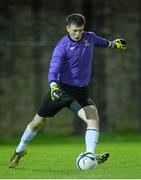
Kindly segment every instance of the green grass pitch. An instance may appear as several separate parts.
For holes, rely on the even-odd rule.
[[[76,137],[66,136],[55,136],[45,137],[39,136],[34,139],[27,147],[27,155],[21,159],[20,165],[14,169],[8,169],[9,160],[18,142],[14,143],[5,142],[1,145],[0,149],[0,178],[3,179],[65,179],[122,179],[141,179],[141,137],[137,137],[119,138],[119,136],[113,137],[110,136],[105,139],[101,138],[97,147],[97,152],[100,153],[107,151],[110,153],[110,157],[108,161],[103,164],[99,165],[96,169],[92,170],[82,171],[78,169],[75,164],[76,158],[80,152],[84,152],[85,148],[84,143],[84,137],[82,136]]]

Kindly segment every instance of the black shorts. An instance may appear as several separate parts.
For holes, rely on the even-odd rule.
[[[81,87],[71,86],[61,83],[60,82],[60,86],[62,93],[61,99],[58,101],[53,101],[51,98],[50,92],[46,95],[41,104],[37,113],[39,116],[44,117],[52,117],[57,113],[63,108],[66,107],[70,109],[73,112],[77,114],[80,109],[84,107],[90,105],[94,105],[95,107],[95,103],[88,97],[88,87]]]

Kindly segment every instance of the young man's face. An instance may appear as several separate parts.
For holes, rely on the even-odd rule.
[[[76,26],[75,24],[70,24],[72,25],[66,26],[66,28],[69,34],[71,39],[75,41],[79,41],[82,37],[84,30],[84,25],[80,26]]]

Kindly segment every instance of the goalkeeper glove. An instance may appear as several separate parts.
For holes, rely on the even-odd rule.
[[[108,47],[120,49],[125,49],[128,47],[126,46],[127,44],[125,40],[120,38],[121,39],[115,39],[115,40],[111,42],[110,40],[109,43]]]
[[[56,82],[52,82],[50,83],[51,93],[51,99],[54,101],[59,101],[62,95],[61,91]]]

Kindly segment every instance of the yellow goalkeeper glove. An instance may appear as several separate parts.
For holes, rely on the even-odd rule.
[[[113,41],[114,47],[114,48],[121,49],[126,49],[127,48],[126,44],[127,46],[127,42],[123,39],[116,39]]]
[[[61,91],[56,82],[52,82],[50,83],[51,93],[51,99],[54,101],[59,101],[62,95]]]

